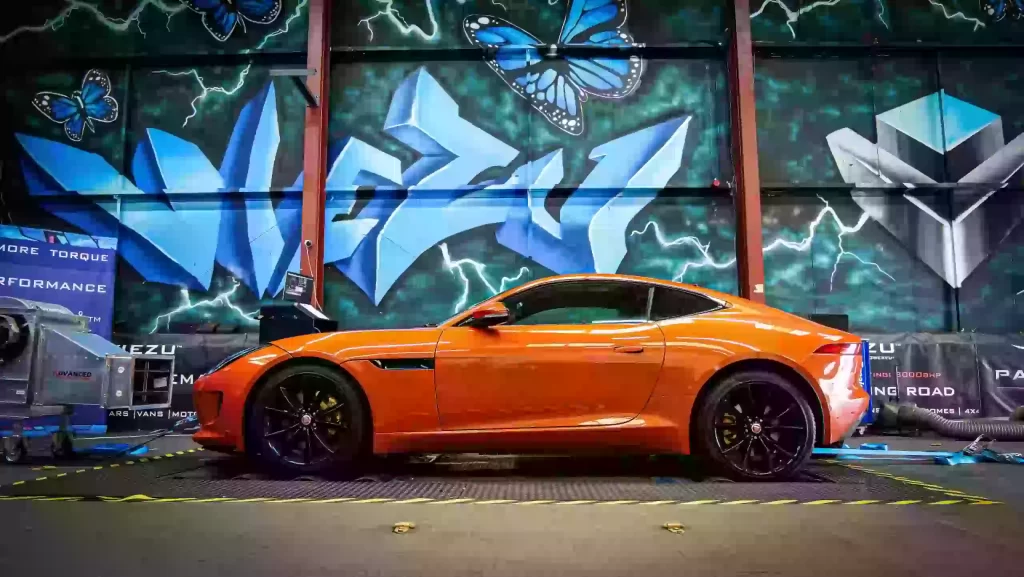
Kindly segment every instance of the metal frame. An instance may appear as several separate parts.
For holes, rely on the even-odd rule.
[[[749,0],[734,0],[734,32],[730,40],[729,61],[729,77],[732,118],[731,124],[735,178],[735,197],[737,232],[737,269],[740,295],[756,302],[765,303],[762,220],[756,127],[752,38],[751,33]]]
[[[312,303],[322,309],[323,303],[323,257],[324,221],[326,198],[326,175],[329,108],[328,104],[330,55],[330,10],[331,0],[310,0],[308,5],[309,23],[306,76],[304,96],[308,91],[307,102],[314,101],[319,105],[307,108],[305,117],[302,206],[301,213],[301,273],[313,278]]]

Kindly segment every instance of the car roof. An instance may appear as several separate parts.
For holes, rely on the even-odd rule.
[[[608,280],[637,282],[687,290],[727,302],[732,302],[736,296],[694,285],[661,279],[631,275],[604,273],[580,273],[576,274],[553,275],[528,282],[495,296],[493,300],[499,297],[503,298],[534,287],[550,284],[572,281],[608,281]]]

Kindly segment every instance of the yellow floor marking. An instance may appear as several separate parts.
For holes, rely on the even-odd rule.
[[[433,499],[427,498],[411,498],[409,499],[394,501],[393,504],[401,504],[420,503],[433,501]]]
[[[12,484],[14,485],[21,485],[25,483],[25,481],[17,481]]]
[[[899,501],[894,501],[887,503],[890,505],[901,505],[916,504],[922,502],[919,500],[903,500]]]
[[[150,502],[157,503],[161,503],[184,502],[190,502],[195,500],[195,498],[188,497],[184,498],[163,498],[157,499]]]
[[[971,505],[990,505],[999,504],[1002,502],[987,500],[979,500],[977,501],[973,501],[972,500]]]
[[[463,503],[475,501],[475,499],[467,498],[461,498],[457,499],[452,499],[440,501],[433,501],[428,504],[435,504],[439,505],[444,504],[450,504]]]
[[[597,504],[602,505],[613,505],[630,504],[634,504],[639,502],[635,500],[618,500],[616,501],[606,501]]]
[[[861,500],[857,501],[852,501],[843,504],[850,505],[863,505],[880,503],[880,500]]]
[[[217,502],[230,501],[234,501],[234,498],[220,497],[222,498],[213,498],[199,499],[189,502],[196,503],[204,503]]]
[[[778,505],[787,504],[798,503],[798,500],[790,499],[785,500],[780,500],[768,502],[760,503],[766,505]]]
[[[659,505],[672,504],[676,502],[675,500],[661,500],[659,501],[647,501],[639,503],[640,505],[651,506]]]
[[[395,499],[387,498],[369,498],[365,499],[362,499],[351,501],[353,503],[380,503],[393,501]]]
[[[515,503],[517,500],[505,499],[497,499],[493,500],[476,501],[474,504],[486,505],[491,504],[502,504]]]
[[[516,504],[520,505],[536,505],[553,503],[556,501],[550,500],[535,500],[531,501],[521,501]]]
[[[49,477],[44,476],[43,477],[39,477],[34,480],[36,481],[42,481],[47,479]]]
[[[711,504],[718,503],[720,500],[697,500],[695,501],[683,502],[679,505],[696,505]],[[661,502],[654,502],[652,504],[663,503]],[[643,504],[649,504],[648,502]]]
[[[290,503],[305,502],[311,500],[307,498],[296,498],[294,499],[277,499],[265,501],[267,503]]]
[[[570,505],[589,504],[597,502],[593,500],[576,500],[574,501],[561,501],[555,504],[562,505]]]
[[[961,500],[942,500],[944,501],[939,501],[928,503],[930,505],[949,505],[961,503],[964,502]]]
[[[245,499],[239,499],[231,502],[236,503],[242,503],[259,502],[268,501],[270,498],[249,498]]]
[[[758,503],[758,500],[735,500],[737,501],[732,501],[720,503],[722,505],[734,505],[749,504]]]
[[[805,502],[802,504],[807,505],[820,505],[838,503],[842,500],[828,499],[824,499],[822,500],[817,500]]]

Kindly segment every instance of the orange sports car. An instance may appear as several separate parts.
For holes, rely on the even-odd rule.
[[[244,452],[273,465],[307,473],[350,462],[365,454],[490,452],[513,453],[602,451],[701,455],[726,473],[741,479],[782,479],[804,466],[814,446],[839,443],[853,431],[869,403],[861,381],[861,338],[738,297],[673,282],[620,275],[585,274],[549,277],[514,288],[476,305],[435,326],[409,329],[332,332],[288,338],[231,356],[196,382],[194,395],[200,426],[194,441],[211,449]]]

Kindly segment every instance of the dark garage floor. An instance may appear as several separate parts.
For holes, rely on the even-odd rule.
[[[109,461],[82,459],[58,465],[45,460],[0,469],[0,574],[146,576],[211,574],[256,576],[341,575],[674,575],[857,575],[969,575],[973,577],[1024,575],[1021,511],[1024,506],[1024,467],[996,464],[956,466],[884,461],[814,462],[804,477],[792,483],[732,483],[708,476],[677,459],[581,459],[463,456],[411,462],[384,461],[361,478],[271,478],[241,461],[195,450],[187,438],[167,438],[145,456]],[[932,446],[935,440],[886,440],[894,448],[947,449]],[[394,534],[393,525],[404,521],[416,524],[409,533]],[[665,523],[681,524],[681,534],[664,530]]]

